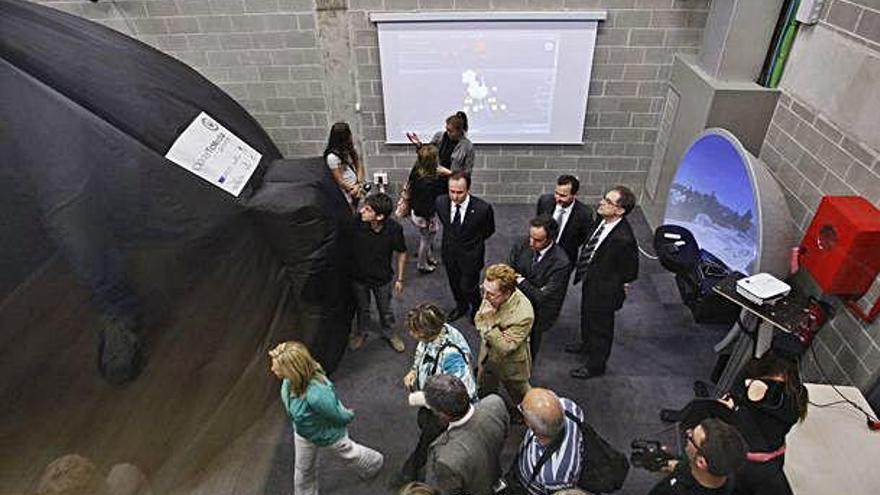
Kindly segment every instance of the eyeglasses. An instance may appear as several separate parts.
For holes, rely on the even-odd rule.
[[[689,443],[691,443],[695,449],[696,453],[701,456],[705,457],[705,455],[701,448],[697,444],[693,437],[693,428],[688,428],[685,432],[685,436]]]
[[[614,201],[610,199],[607,196],[600,199],[600,202],[603,202],[615,207],[619,207],[619,205]]]

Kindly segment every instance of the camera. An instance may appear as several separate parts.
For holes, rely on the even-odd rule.
[[[656,472],[667,466],[668,461],[676,459],[676,457],[662,448],[661,442],[654,440],[646,440],[638,439],[632,441],[631,446],[632,452],[630,458],[632,465],[649,471]]]

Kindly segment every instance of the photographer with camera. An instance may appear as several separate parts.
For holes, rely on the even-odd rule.
[[[709,418],[702,420],[696,427],[686,430],[685,458],[678,460],[670,460],[659,470],[670,473],[650,491],[648,495],[726,495],[732,493],[734,486],[732,475],[746,461],[746,444],[736,428],[718,419]]]

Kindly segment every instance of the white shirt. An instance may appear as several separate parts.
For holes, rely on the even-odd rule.
[[[621,221],[623,217],[621,217],[611,222],[604,221],[599,225],[604,227],[602,231],[599,236],[598,241],[593,252],[594,254],[598,248],[609,234],[617,225]],[[596,233],[595,229],[591,236]]]
[[[574,201],[566,207],[562,207],[558,204],[556,204],[552,217],[556,219],[560,211],[563,211],[561,222],[559,222],[557,235],[556,239],[557,243],[561,237],[564,228],[568,221],[574,205]]]
[[[466,212],[469,205],[470,195],[468,194],[465,199],[460,205],[460,214],[461,224],[463,224],[465,220]],[[454,221],[456,209],[457,204],[451,201],[450,210],[450,224]]]
[[[341,159],[335,153],[329,153],[326,158],[326,164],[330,170],[341,169],[343,180],[347,185],[352,186],[357,183],[357,173],[348,165],[343,163]]]
[[[539,263],[543,258],[546,254],[549,249],[553,247],[553,243],[549,243],[547,247],[538,252],[538,258],[536,262],[534,263]]]
[[[552,243],[542,250],[538,252],[538,258],[535,264],[539,263],[543,258],[546,254],[548,250],[552,248],[554,244]],[[516,278],[517,285],[521,283],[525,280],[524,276],[521,275]]]
[[[474,406],[469,406],[468,412],[460,419],[449,423],[447,430],[450,430],[463,425],[470,420],[474,413]]]

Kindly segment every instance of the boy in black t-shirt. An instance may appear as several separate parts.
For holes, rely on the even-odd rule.
[[[391,287],[393,279],[395,293],[401,295],[403,290],[406,255],[406,246],[402,226],[389,217],[393,209],[393,203],[390,197],[383,193],[377,193],[366,197],[356,220],[353,236],[354,248],[354,259],[353,288],[357,305],[357,327],[350,337],[350,348],[355,351],[364,345],[371,319],[370,313],[371,295],[375,299],[381,325],[381,334],[396,352],[405,352],[405,343],[394,328],[395,320],[391,305]],[[395,280],[391,265],[393,253],[397,253],[397,276]]]

